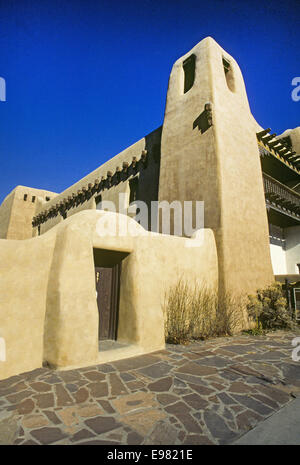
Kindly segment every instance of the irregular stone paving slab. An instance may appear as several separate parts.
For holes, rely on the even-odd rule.
[[[25,429],[26,428],[33,429],[44,426],[49,425],[49,419],[47,419],[44,415],[36,414],[37,415],[32,415],[24,417],[22,423]]]
[[[18,427],[16,415],[14,413],[3,410],[0,414],[0,445],[3,445],[12,444],[16,438],[18,433]]]
[[[113,418],[114,417],[100,416],[102,417],[98,417],[90,419],[85,421],[85,424],[98,435],[117,428],[122,425]]]
[[[283,404],[287,403],[290,399],[290,395],[288,393],[284,392],[275,386],[264,385],[260,385],[256,387],[257,391],[265,395],[271,399],[274,400],[282,405]]]
[[[296,365],[297,364],[288,364],[284,366],[282,366],[282,371],[286,381],[289,383],[297,380],[298,382],[300,379],[300,364]]]
[[[200,424],[192,417],[190,413],[177,413],[176,416],[184,427],[187,432],[190,433],[202,433],[203,430]]]
[[[79,442],[86,439],[93,437],[95,437],[95,433],[90,433],[92,432],[86,429],[83,429],[75,433],[71,439],[72,442],[74,443]]]
[[[13,404],[15,404],[20,402],[23,400],[28,398],[32,393],[33,392],[28,389],[27,390],[19,392],[18,394],[11,394],[6,397],[9,402]]]
[[[40,394],[33,396],[33,398],[36,402],[37,407],[41,408],[41,409],[45,408],[54,407],[55,401],[54,396],[52,393],[46,394]]]
[[[66,405],[74,403],[72,399],[65,388],[62,384],[57,384],[56,386],[55,384],[56,403],[57,406],[62,406]]]
[[[55,371],[45,367],[0,381],[0,443],[29,445],[44,444],[134,445],[143,444],[171,445],[186,444],[229,444],[287,404],[300,393],[300,365],[291,359],[293,332],[276,332],[260,337],[242,335],[195,342],[184,346],[166,345],[166,349],[151,354],[99,365],[64,371]]]
[[[218,356],[213,356],[212,357],[208,357],[204,359],[201,357],[200,359],[196,360],[195,361],[201,365],[204,366],[218,367],[225,367],[232,363],[230,360],[227,360]]]
[[[109,390],[108,389],[108,384],[105,382],[94,382],[88,384],[87,387],[88,388],[90,392],[92,397],[98,398],[103,397],[107,397],[108,395]]]
[[[44,410],[43,412],[49,420],[53,425],[56,425],[61,423],[61,420],[59,419],[54,411],[50,411]]]
[[[173,394],[169,394],[163,393],[158,395],[157,394],[157,399],[159,403],[160,403],[163,405],[168,405],[176,402],[177,400],[178,402],[179,397]]]
[[[94,370],[94,371],[85,372],[84,375],[89,381],[93,381],[98,382],[96,381],[101,381],[105,380],[105,374],[101,373],[98,371]]]
[[[251,410],[247,410],[243,412],[238,414],[236,418],[236,422],[239,429],[239,431],[246,430],[246,431],[250,429],[256,425],[258,421],[262,420],[262,417],[256,413]]]
[[[223,444],[227,444],[233,440],[237,437],[237,433],[233,432],[227,425],[222,417],[216,413],[211,411],[204,412],[204,419],[207,427],[213,437],[219,440],[219,443]]]
[[[166,418],[166,413],[160,410],[156,409],[151,409],[144,412],[134,412],[120,417],[120,421],[128,425],[140,435],[146,437],[150,433],[157,423],[157,422]]]
[[[140,373],[144,374],[148,377],[156,379],[161,378],[169,374],[169,373],[172,368],[171,366],[164,362],[160,362],[162,363],[157,363],[148,367],[139,370]]]
[[[130,432],[127,437],[127,444],[130,445],[139,445],[143,443],[144,437],[137,433],[133,431],[134,432]]]
[[[146,409],[158,406],[157,405],[157,402],[154,397],[155,396],[151,393],[138,392],[133,394],[120,397],[121,398],[111,401],[114,407],[121,415],[126,414],[134,410]]]
[[[56,442],[67,436],[58,428],[54,427],[44,427],[42,428],[31,431],[31,435],[41,444],[51,444]]]
[[[85,388],[80,388],[73,396],[77,404],[78,403],[82,403],[86,401],[89,397],[89,393],[87,389]]]
[[[34,390],[39,393],[47,392],[51,391],[52,387],[52,386],[47,383],[43,382],[33,382],[35,383],[30,383],[29,386]]]
[[[199,376],[204,376],[209,375],[215,373],[217,373],[217,369],[212,367],[209,367],[192,362],[184,364],[179,370],[176,370],[180,373],[189,374]]]
[[[201,385],[196,385],[192,383],[188,383],[188,386],[194,391],[199,394],[203,396],[207,396],[215,392],[213,388],[209,388],[205,386]]]
[[[173,382],[173,378],[171,377],[166,377],[168,378],[163,378],[148,385],[148,389],[155,392],[164,392],[169,391],[169,390],[171,387]]]
[[[108,401],[103,399],[98,401],[100,406],[106,411],[104,412],[111,414],[111,413],[115,413],[115,411],[111,405],[112,404]]]
[[[32,399],[27,399],[17,405],[17,410],[20,415],[28,414],[34,411],[35,405]]]
[[[253,398],[249,396],[243,396],[235,394],[230,395],[241,404],[244,405],[252,410],[257,413],[263,415],[267,416],[271,414],[272,413],[272,409],[261,402],[257,401]]]
[[[175,374],[177,379],[179,378],[180,380],[185,381],[190,385],[191,384],[199,385],[201,386],[208,387],[208,383],[205,381],[203,377],[199,376],[195,377],[197,376],[189,375],[184,373],[176,372]]]
[[[186,438],[183,443],[185,445],[211,445],[215,444],[206,436],[202,435],[190,434],[192,435],[187,435]]]
[[[110,375],[109,373],[109,378],[110,392],[111,396],[117,396],[128,393],[128,391],[126,387],[119,376],[115,373],[111,373]]]

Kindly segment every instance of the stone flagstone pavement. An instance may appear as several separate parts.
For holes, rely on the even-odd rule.
[[[292,360],[292,339],[296,336],[290,332],[274,332],[264,336],[241,335],[191,343],[185,346],[166,345],[166,350],[115,362],[67,371],[55,371],[43,368],[0,381],[0,444],[49,444],[164,445],[229,444],[294,399],[300,392],[300,363]]]

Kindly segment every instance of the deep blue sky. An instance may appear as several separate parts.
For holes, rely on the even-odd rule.
[[[300,0],[271,1],[215,0],[67,0],[0,0],[0,74],[7,82],[7,102],[0,102],[0,202],[18,184],[60,192],[110,158],[162,124],[169,73],[175,60],[184,54],[203,38],[210,35],[238,61],[243,73],[252,112],[260,124],[278,133],[300,125],[300,103],[291,100],[291,78],[300,75]]]

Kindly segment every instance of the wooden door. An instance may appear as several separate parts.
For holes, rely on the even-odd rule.
[[[97,300],[99,316],[99,340],[112,339],[116,339],[118,302],[119,284],[119,265],[112,267],[95,267],[96,290],[97,294]]]

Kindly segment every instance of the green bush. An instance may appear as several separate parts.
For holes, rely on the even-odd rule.
[[[249,317],[255,322],[255,326],[254,330],[258,333],[266,330],[285,329],[293,329],[295,325],[288,308],[287,301],[283,295],[281,283],[275,283],[264,289],[257,290],[256,295],[248,296],[248,301],[247,308]]]

